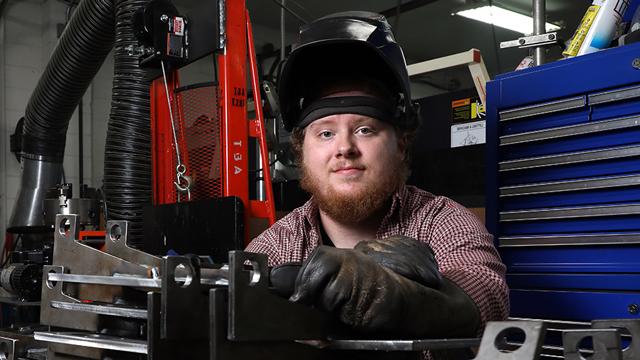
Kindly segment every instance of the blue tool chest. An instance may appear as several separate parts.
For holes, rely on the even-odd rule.
[[[503,260],[507,266],[507,278],[511,291],[511,316],[520,317],[584,321],[617,318],[640,318],[640,44],[634,44],[499,76],[487,84],[487,226],[494,235]]]

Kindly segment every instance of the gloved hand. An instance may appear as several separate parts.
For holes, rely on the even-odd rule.
[[[378,337],[414,338],[433,337],[473,336],[479,323],[479,316],[476,306],[464,291],[446,279],[442,279],[440,289],[432,289],[397,273],[390,269],[377,263],[373,258],[356,249],[338,249],[319,245],[304,263],[296,279],[294,294],[290,297],[290,301],[314,306],[334,314],[344,323],[363,333],[374,333]]]
[[[294,292],[295,281],[303,263],[297,262],[289,262],[273,267],[270,271],[269,277],[271,290],[278,295],[285,298],[289,298]]]
[[[432,250],[428,245],[415,239],[401,235],[397,235],[388,238],[362,241],[357,244],[354,249],[363,252],[379,264],[405,277],[431,288],[439,288],[442,282],[442,278]]]

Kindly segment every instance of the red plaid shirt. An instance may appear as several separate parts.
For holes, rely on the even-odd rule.
[[[476,216],[464,207],[448,198],[434,195],[412,186],[403,186],[393,196],[392,204],[377,231],[376,238],[384,238],[395,235],[404,235],[427,243],[433,250],[442,275],[457,284],[473,299],[479,310],[483,326],[487,321],[502,320],[507,318],[509,310],[508,288],[505,281],[505,268],[493,243],[493,238]],[[269,265],[273,266],[288,262],[302,262],[322,241],[320,231],[318,209],[312,199],[280,220],[252,241],[245,250],[267,254],[269,258]]]

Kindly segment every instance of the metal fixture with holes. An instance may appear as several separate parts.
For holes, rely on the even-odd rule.
[[[533,14],[533,27],[532,35],[519,38],[515,40],[502,42],[500,44],[501,49],[514,47],[523,48],[534,48],[534,60],[535,66],[543,65],[545,61],[546,48],[551,46],[560,45],[561,41],[559,40],[556,32],[547,33],[545,28],[546,20],[546,0],[532,0]]]
[[[616,319],[614,320],[593,320],[591,323],[593,329],[619,329],[622,336],[626,337],[627,332],[630,338],[629,341],[630,343],[628,347],[622,350],[622,360],[630,360],[640,358],[640,320],[624,319]]]
[[[208,338],[208,288],[227,285],[227,270],[221,267],[202,269],[200,258],[175,256],[160,258],[132,248],[127,245],[129,230],[127,221],[109,221],[106,226],[105,245],[102,251],[86,245],[78,240],[79,217],[75,215],[57,215],[56,220],[53,265],[44,267],[41,309],[41,322],[45,325],[66,328],[72,331],[41,331],[34,334],[34,339],[49,343],[49,352],[53,358],[77,354],[88,349],[106,356],[110,353],[154,354],[153,359],[177,358],[165,348],[172,348],[174,343],[187,341],[193,343],[188,350],[182,349],[181,357],[200,358],[206,353]],[[116,332],[119,336],[106,335]]]
[[[581,360],[585,358],[580,354],[579,346],[583,339],[588,338],[592,338],[593,350],[592,359],[622,360],[621,345],[620,335],[617,329],[585,329],[581,330],[568,330],[563,333],[564,356],[566,360]]]
[[[476,360],[509,360],[513,359],[524,360],[532,360],[537,359],[540,352],[546,331],[546,324],[541,321],[504,321],[502,322],[490,322],[486,325]],[[509,348],[510,337],[515,336],[520,337],[524,336],[524,341],[515,350],[513,347]]]
[[[279,359],[296,354],[311,359],[326,358],[327,354],[348,350],[369,352],[379,351],[405,355],[430,349],[465,349],[479,344],[479,339],[424,339],[404,340],[352,339],[348,332],[336,319],[313,308],[291,303],[269,290],[269,272],[266,255],[237,251],[229,252],[229,266],[204,263],[198,256],[178,256],[156,257],[127,246],[128,223],[124,221],[108,221],[106,228],[104,251],[97,250],[77,241],[79,217],[72,215],[57,215],[56,221],[53,265],[44,267],[41,310],[41,320],[44,325],[70,329],[66,331],[40,331],[35,333],[35,339],[49,344],[49,352],[53,357],[92,353],[117,357],[119,353],[146,354],[148,359],[201,358],[224,359],[242,357],[253,352],[265,353],[268,359]],[[120,336],[110,335],[117,330]]]

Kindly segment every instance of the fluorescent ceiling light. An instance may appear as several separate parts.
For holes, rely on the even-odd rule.
[[[514,31],[518,32],[525,35],[533,33],[533,18],[531,17],[495,6],[487,6],[466,10],[456,12],[455,15],[462,16],[471,19],[483,22]],[[546,30],[547,32],[560,30],[559,26],[550,23],[546,23]]]

